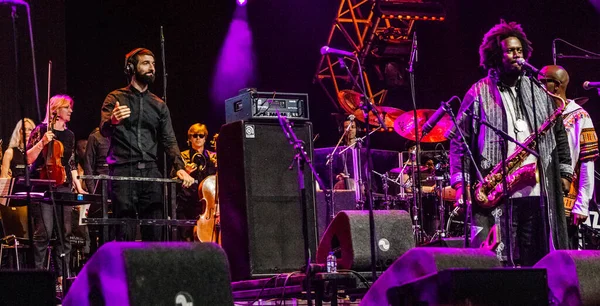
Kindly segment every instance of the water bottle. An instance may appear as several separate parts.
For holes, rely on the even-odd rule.
[[[334,252],[329,252],[329,256],[328,254],[326,262],[328,263],[326,265],[328,274],[329,273],[336,273],[337,271],[337,264],[336,257],[334,254]]]

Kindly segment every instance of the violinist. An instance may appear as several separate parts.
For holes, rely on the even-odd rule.
[[[205,204],[200,201],[198,189],[200,183],[208,176],[216,174],[216,153],[208,150],[205,148],[208,136],[208,130],[205,124],[195,123],[188,129],[187,138],[187,142],[189,149],[181,152],[181,156],[185,164],[185,171],[197,181],[189,188],[178,188],[177,197],[177,219],[198,219],[199,215],[203,212]],[[181,227],[177,230],[180,234],[180,239],[184,241],[193,241],[192,227]]]
[[[31,167],[31,178],[41,178],[54,179],[57,183],[54,191],[61,192],[70,192],[74,190],[78,193],[86,193],[83,189],[81,183],[77,177],[77,168],[75,162],[75,137],[73,132],[67,128],[67,124],[70,120],[73,109],[73,99],[67,95],[57,95],[50,98],[46,116],[42,124],[36,126],[32,132],[27,144],[27,160]],[[57,205],[56,220],[52,205],[36,202],[32,202],[30,211],[32,216],[34,231],[33,240],[35,269],[43,269],[47,248],[54,229],[63,231],[63,241],[57,238],[57,247],[54,251],[55,272],[58,276],[58,284],[62,283],[62,268],[64,263],[69,268],[71,244],[67,238],[71,233],[71,215],[72,207],[67,205]],[[48,172],[60,174],[56,176],[48,176]],[[58,254],[66,254],[61,258]],[[58,172],[62,166],[64,170]]]

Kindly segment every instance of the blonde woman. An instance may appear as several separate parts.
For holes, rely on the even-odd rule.
[[[6,150],[2,159],[2,165],[0,174],[0,178],[21,177],[25,175],[25,146],[22,135],[23,120],[20,120],[16,125],[11,136],[7,150]],[[35,122],[28,118],[24,118],[25,126],[25,131],[26,140],[27,142],[32,131],[35,127]]]

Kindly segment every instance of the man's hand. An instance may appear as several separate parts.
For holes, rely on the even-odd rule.
[[[563,192],[565,193],[569,192],[571,183],[566,179],[565,178],[561,178]]]
[[[131,116],[131,111],[129,107],[125,105],[121,107],[119,101],[117,101],[114,108],[112,112],[111,120],[111,124],[116,125],[118,125],[122,120],[127,118]]]
[[[183,187],[187,188],[191,186],[194,182],[194,179],[183,169],[181,169],[177,171],[177,177],[183,181]]]
[[[582,215],[575,213],[572,212],[571,214],[572,216],[572,221],[573,225],[578,225],[583,223],[587,220],[588,216],[586,215]]]

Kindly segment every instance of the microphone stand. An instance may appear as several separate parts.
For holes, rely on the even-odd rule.
[[[163,94],[162,99],[166,105],[167,102],[167,78],[166,63],[165,46],[165,42],[163,30],[163,26],[161,24],[160,29],[160,36],[161,52],[163,71]],[[163,215],[164,219],[168,219],[169,204],[169,200],[168,192],[169,188],[168,184],[162,184],[163,190]],[[177,239],[177,227],[169,225],[163,228],[166,242],[169,241],[169,232],[171,232],[173,241]],[[166,152],[163,151],[163,174],[164,178],[169,178],[169,174],[167,171],[167,165]],[[171,219],[175,219],[176,215],[172,213]],[[171,211],[174,212],[176,210],[172,208]]]
[[[371,132],[364,137],[366,145],[367,171],[365,171],[365,190],[366,194],[365,201],[369,210],[369,226],[370,240],[371,262],[371,269],[373,282],[377,279],[376,266],[376,262],[375,225],[373,207],[373,200],[371,186],[371,174],[369,170],[372,165],[371,159],[370,136]],[[384,119],[380,116],[378,111],[372,104],[366,93],[366,88],[362,66],[358,57],[355,54],[355,58],[361,83],[358,82],[346,65],[344,65],[348,75],[352,79],[354,86],[360,90],[362,95],[362,99],[361,108],[368,127],[369,125],[369,113],[373,113],[380,125],[374,131],[385,126]],[[359,157],[361,153],[359,149],[357,153]],[[362,184],[356,187],[361,188]],[[361,171],[364,169],[360,168],[358,169]],[[359,148],[360,148],[361,143],[359,143]]]
[[[460,187],[463,190],[462,195],[463,204],[465,208],[465,219],[463,224],[464,236],[464,248],[468,248],[470,245],[470,230],[469,226],[472,220],[472,209],[470,197],[470,182],[464,178],[466,178],[466,167],[465,165],[467,161],[463,158],[461,158],[461,169],[463,180],[462,186]],[[479,181],[483,183],[483,177],[475,161],[474,156],[468,144],[467,143],[462,130],[458,125],[456,116],[450,107],[445,110],[449,114],[458,133],[458,136],[461,142],[462,150],[462,156],[466,152],[474,169]],[[470,106],[465,109],[468,113]]]
[[[335,216],[335,209],[333,195],[334,186],[333,167],[333,159],[338,148],[352,126],[354,122],[354,118],[352,116],[350,119],[350,123],[341,136],[333,150],[326,158],[326,164],[328,167],[330,175],[330,189],[328,190],[324,189],[325,197],[327,208],[326,224],[329,224]],[[346,160],[344,157],[344,167],[346,167]],[[346,171],[344,174],[347,175]]]
[[[548,199],[548,192],[546,186],[546,180],[542,163],[538,155],[536,155],[537,168],[539,172],[540,182],[540,197],[539,201],[541,216],[542,227],[543,229],[542,246],[544,254],[548,254],[550,249],[549,244],[550,234],[548,233],[549,229],[549,212],[546,203],[546,199]],[[546,93],[546,92],[537,78],[533,73],[526,72],[526,75],[531,81],[530,87],[532,99],[533,125],[535,137],[535,151],[539,153],[539,144],[540,136],[538,131],[539,127],[536,114],[537,114],[536,107],[534,84],[536,85]]]
[[[306,266],[304,271],[306,276],[305,280],[307,305],[312,306],[311,289],[311,258],[308,234],[308,225],[307,204],[304,173],[304,166],[308,165],[321,189],[325,190],[325,185],[317,173],[312,163],[310,158],[304,149],[304,142],[296,136],[288,119],[280,114],[279,110],[276,111],[279,122],[284,134],[288,141],[293,147],[296,153],[294,157],[297,167],[297,174],[298,182],[302,213],[302,231],[304,242],[304,253]],[[289,169],[293,169],[293,162]]]
[[[22,125],[21,129],[25,158],[25,169],[24,173],[25,177],[26,199],[27,213],[28,217],[27,222],[28,238],[31,245],[29,249],[29,257],[28,264],[32,267],[34,267],[34,262],[33,233],[31,201],[31,185],[29,168],[30,166],[27,159],[27,146],[25,116],[25,107],[21,100],[20,88],[19,83],[20,83],[19,72],[20,68],[19,55],[18,32],[16,23],[18,16],[16,12],[16,6],[12,6],[12,10],[11,17],[13,29],[14,56],[15,62],[15,92],[14,90],[15,100],[18,103],[21,115],[21,121]],[[36,99],[38,97],[37,78],[35,60],[34,56],[34,64],[33,62],[35,86]],[[30,35],[32,50],[32,55],[34,55],[33,46],[33,40],[31,26],[31,22],[29,22]],[[29,4],[25,3],[28,15],[30,20]],[[39,103],[39,99],[37,103],[39,119],[41,117]]]
[[[418,121],[416,99],[414,65],[418,60],[417,38],[416,31],[413,34],[412,50],[409,62],[409,67],[408,69],[410,82],[411,98],[413,106],[413,119],[415,138],[415,164],[412,166],[416,166],[416,177],[415,176],[415,171],[412,172],[414,186],[413,187],[413,216],[414,236],[416,245],[420,245],[423,240],[421,223],[423,219],[422,204],[421,173],[420,165],[421,165],[420,147],[421,141],[420,133],[418,125]]]

